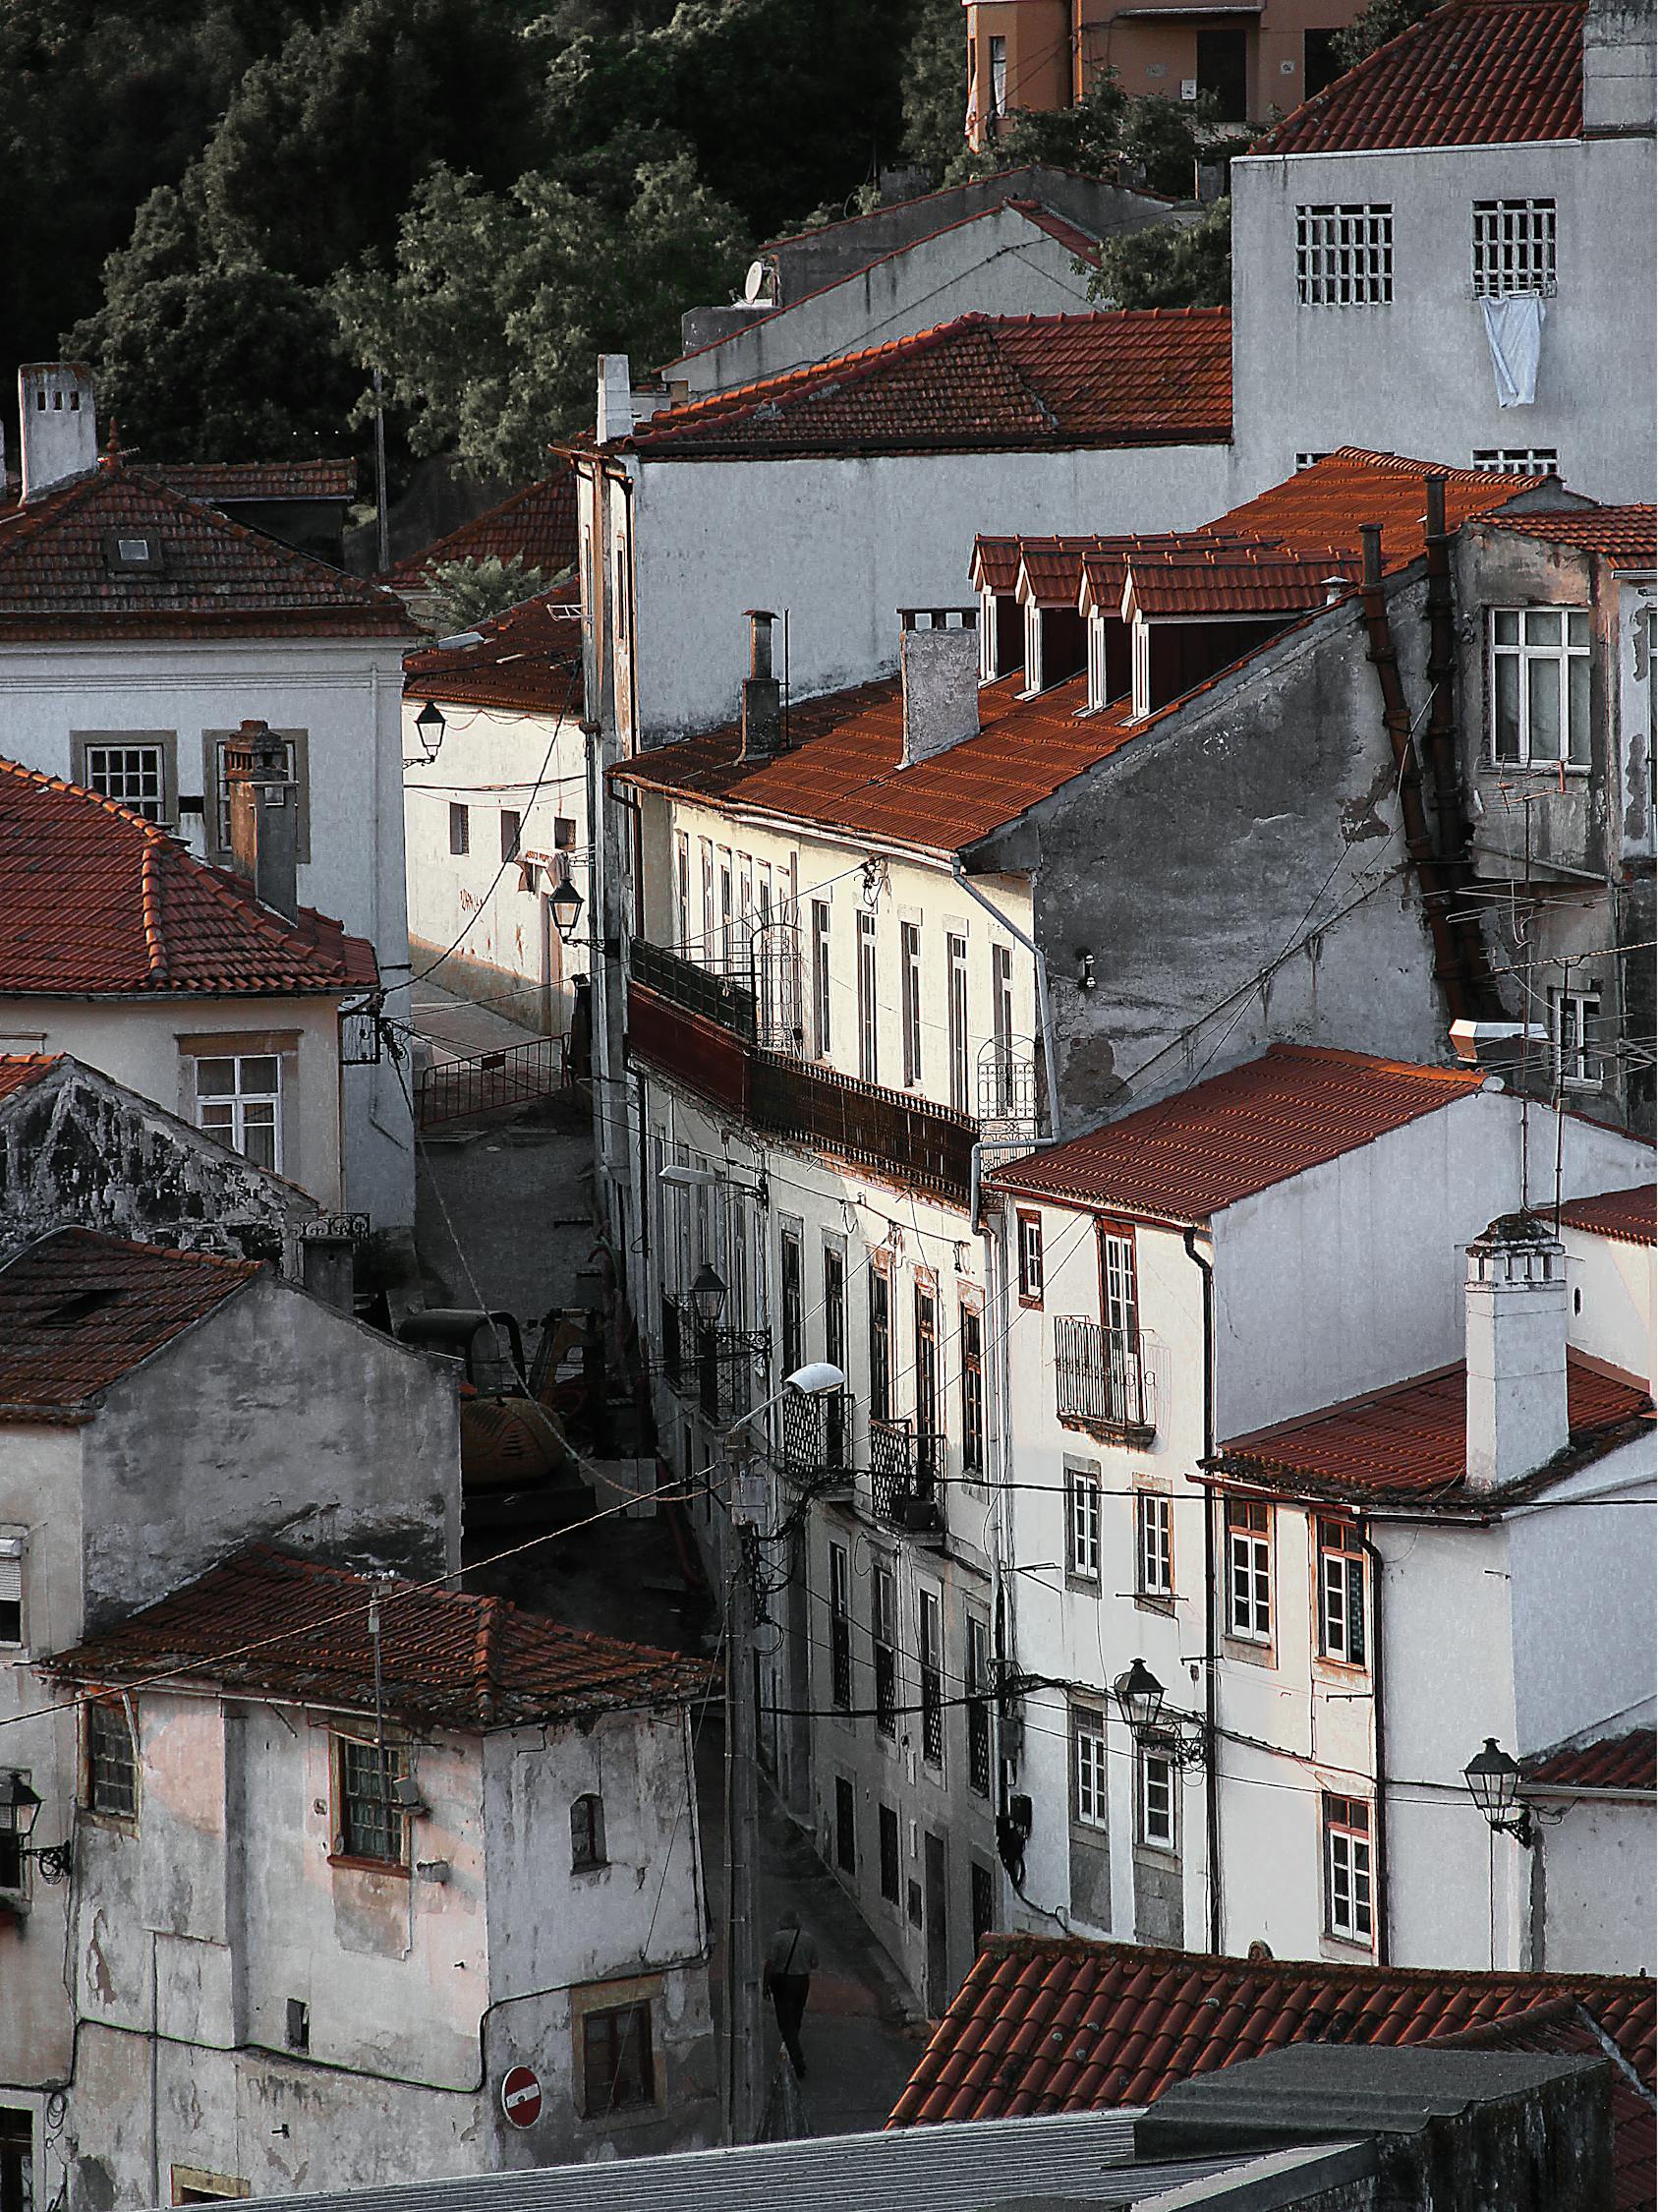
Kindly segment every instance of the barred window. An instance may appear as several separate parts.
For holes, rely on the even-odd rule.
[[[138,1783],[137,1752],[126,1706],[122,1701],[96,1701],[86,1706],[86,1803],[90,1811],[131,1819],[137,1815]]]
[[[1559,474],[1559,449],[1552,447],[1531,448],[1477,448],[1472,450],[1471,460],[1474,470],[1490,473],[1519,475]]]
[[[1553,295],[1556,288],[1556,202],[1552,199],[1475,201],[1472,207],[1471,281],[1475,298],[1497,298],[1519,294]]]
[[[1296,266],[1298,301],[1309,306],[1346,306],[1384,304],[1393,300],[1393,207],[1385,203],[1299,205],[1296,211]]]
[[[349,1858],[402,1866],[407,1857],[406,1818],[392,1798],[396,1783],[408,1776],[407,1756],[400,1746],[339,1736],[335,1738],[335,1827],[337,1854]]]
[[[159,744],[86,745],[85,752],[85,774],[87,786],[155,824],[166,819],[165,754]]]

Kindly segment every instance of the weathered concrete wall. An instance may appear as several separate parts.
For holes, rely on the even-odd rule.
[[[0,1104],[0,1254],[69,1222],[156,1245],[281,1260],[287,1237],[316,1212],[315,1202],[295,1185],[265,1173],[173,1115],[91,1070],[67,1060]]]
[[[209,1323],[186,1332],[112,1389],[87,1438],[85,1483],[85,1609],[89,1631],[139,1608],[247,1543],[277,1536],[351,1564],[417,1573],[451,1569],[459,1560],[459,1450],[454,1370],[318,1304],[295,1288],[266,1275],[216,1310]]]
[[[1542,1949],[1537,1963],[1548,1972],[1654,1973],[1656,1952],[1655,1808],[1653,1800],[1590,1797],[1534,1799],[1547,1817],[1539,1826],[1534,1883],[1542,1886]]]

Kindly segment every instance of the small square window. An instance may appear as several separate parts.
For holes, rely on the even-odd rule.
[[[554,817],[553,848],[557,851],[565,851],[575,849],[577,826],[574,818]]]
[[[157,572],[163,568],[162,552],[159,540],[153,532],[130,530],[105,532],[103,545],[106,566],[116,572]]]
[[[1386,304],[1393,300],[1393,209],[1390,204],[1330,204],[1297,206],[1295,257],[1298,301],[1304,306],[1346,307]]]

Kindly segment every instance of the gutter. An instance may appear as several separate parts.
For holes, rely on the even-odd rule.
[[[1215,1532],[1216,1496],[1211,1486],[1205,1485],[1205,1725],[1210,1754],[1205,1764],[1207,1869],[1209,1895],[1208,1949],[1215,1954],[1224,1950],[1220,1817],[1217,1625],[1218,1600]],[[1189,1226],[1183,1233],[1184,1251],[1203,1275],[1204,1465],[1215,1458],[1214,1357],[1215,1329],[1213,1261],[1203,1256],[1197,1248],[1198,1229]]]
[[[1371,1619],[1373,1753],[1376,1775],[1374,1834],[1374,1879],[1376,1964],[1382,1968],[1390,1964],[1390,1933],[1383,1614],[1383,1584],[1384,1562],[1369,1534],[1369,1523],[1358,1523],[1359,1542],[1371,1568]]]

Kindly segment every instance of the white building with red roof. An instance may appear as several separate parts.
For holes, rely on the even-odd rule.
[[[1000,1345],[1013,1479],[1000,1499],[1001,1663],[1018,1689],[997,1708],[1012,1922],[1186,1949],[1381,1965],[1652,1971],[1654,1885],[1633,1864],[1587,1916],[1576,1829],[1532,1820],[1493,1835],[1462,1771],[1495,1738],[1519,1788],[1518,1763],[1571,1739],[1617,1736],[1652,1711],[1654,1540],[1652,1245],[1615,1271],[1584,1251],[1573,1217],[1651,1212],[1652,1148],[1580,1119],[1523,1103],[1478,1071],[1277,1045],[1264,1056],[990,1177],[1010,1327]]]
[[[1291,113],[1231,165],[1235,454],[1240,491],[1284,476],[1300,457],[1352,443],[1416,451],[1429,442],[1450,465],[1553,472],[1607,502],[1647,497],[1654,480],[1654,55],[1652,13],[1614,0],[1454,0],[1396,37]]]

